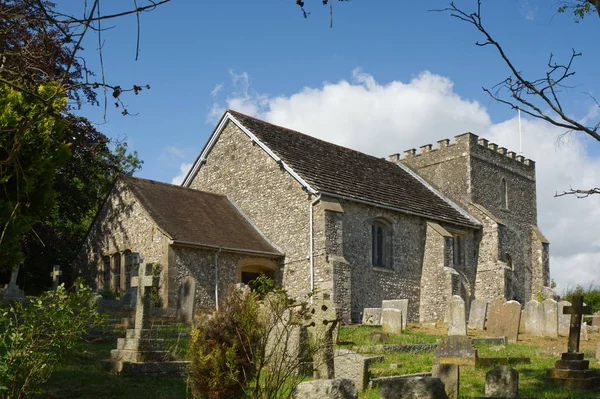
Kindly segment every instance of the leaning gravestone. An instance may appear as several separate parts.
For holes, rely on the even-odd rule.
[[[382,300],[382,324],[383,322],[383,313],[385,309],[396,309],[401,311],[402,315],[402,331],[406,330],[408,318],[408,314],[409,300],[407,299],[402,299],[398,300]]]
[[[336,349],[334,358],[335,378],[349,379],[354,381],[356,388],[359,392],[367,389],[369,381],[369,373],[368,369],[370,364],[384,360],[384,356],[374,356],[366,357],[347,349]]]
[[[381,308],[365,308],[364,307],[363,312],[362,324],[367,325],[374,325],[376,326],[381,325]]]
[[[4,299],[9,300],[16,300],[25,299],[24,294],[17,284],[17,280],[20,267],[18,266],[12,270],[11,275],[9,282],[5,287],[4,292]]]
[[[536,300],[531,300],[525,304],[524,317],[525,328],[525,332],[530,335],[537,336],[542,336],[543,334],[544,312],[543,305]]]
[[[443,383],[439,378],[431,377],[409,377],[405,378],[390,379],[382,380],[379,384],[379,399],[448,399]]]
[[[501,315],[502,315],[503,305],[505,301],[504,298],[496,298],[489,304],[488,309],[486,328],[489,336],[500,336],[503,331]]]
[[[358,393],[353,381],[348,379],[320,379],[318,380],[306,381],[298,384],[294,390],[293,395],[294,399],[358,399]]]
[[[489,398],[497,397],[506,398],[518,398],[518,386],[519,376],[518,371],[509,366],[500,366],[490,371],[486,374],[485,389],[485,395]]]
[[[558,337],[558,305],[556,301],[552,299],[545,299],[543,303],[544,321],[543,334],[546,337]]]
[[[456,295],[452,297],[451,302],[449,307],[448,328],[448,335],[459,335],[466,336],[466,322],[465,303],[463,299],[459,296]]]
[[[185,323],[189,325],[193,325],[194,319],[195,302],[196,286],[196,281],[192,276],[187,276],[180,287],[179,292],[177,306],[177,318]]]
[[[460,366],[455,364],[437,364],[433,365],[432,372],[432,377],[438,378],[443,382],[445,387],[445,391],[449,399],[457,399],[459,392]]]
[[[480,299],[474,299],[471,303],[469,319],[468,326],[471,329],[483,330],[484,328],[488,304],[487,302]]]

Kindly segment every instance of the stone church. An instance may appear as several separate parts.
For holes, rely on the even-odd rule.
[[[468,303],[475,298],[487,300],[503,297],[525,303],[549,284],[549,244],[537,226],[535,162],[470,133],[439,141],[434,149],[430,144],[382,159],[374,157],[230,110],[222,117],[181,186],[124,176],[119,178],[95,220],[75,262],[76,269],[97,289],[129,290],[132,272],[131,253],[158,265],[163,306],[176,307],[179,288],[186,277],[196,279],[196,303],[199,308],[212,309],[234,283],[249,282],[262,272],[276,280],[295,298],[306,301],[310,292],[317,291],[330,295],[339,316],[346,322],[357,321],[365,307],[379,307],[384,299],[410,299],[409,321],[443,320],[451,295],[461,295]]]

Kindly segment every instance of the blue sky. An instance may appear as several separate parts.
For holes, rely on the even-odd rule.
[[[145,162],[138,176],[169,182],[182,173],[195,158],[214,128],[216,115],[229,106],[343,145],[382,156],[469,131],[494,138],[517,152],[515,112],[490,100],[481,87],[490,87],[509,75],[494,48],[473,45],[480,37],[474,28],[443,13],[427,11],[447,7],[447,1],[402,2],[382,0],[334,2],[333,29],[329,28],[329,11],[317,0],[305,0],[310,16],[304,20],[294,0],[246,1],[206,1],[176,0],[141,16],[140,60],[135,62],[136,25],[134,16],[104,23],[115,27],[103,33],[103,54],[107,81],[122,85],[150,84],[153,89],[123,98],[136,117],[124,117],[110,105],[105,123],[102,108],[85,105],[79,113],[100,124],[98,129],[113,138],[125,138]],[[597,185],[600,145],[577,135],[556,144],[561,131],[524,118],[524,154],[538,162],[539,223],[552,242],[552,271],[561,285],[588,284],[599,271],[600,242],[596,237],[598,199],[554,199],[552,193],[570,186]],[[526,76],[541,76],[551,52],[560,60],[567,60],[573,47],[584,55],[576,61],[572,87],[563,93],[563,103],[571,116],[595,120],[598,116],[588,95],[600,92],[597,68],[600,58],[596,42],[600,20],[595,14],[576,25],[571,15],[557,14],[558,2],[512,0],[483,2],[483,21]],[[90,35],[85,43],[87,64],[98,69],[97,37]],[[130,4],[116,1],[102,3],[102,13],[121,11]],[[78,13],[82,2],[58,1],[58,9]],[[457,0],[459,6],[468,10],[476,6],[476,1]]]

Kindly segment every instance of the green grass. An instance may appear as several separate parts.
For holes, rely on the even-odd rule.
[[[158,398],[165,399],[186,398],[186,381],[182,379],[159,379],[148,377],[128,377],[113,375],[104,370],[100,366],[100,360],[110,358],[110,350],[116,347],[115,342],[96,342],[85,344],[81,350],[69,358],[65,365],[61,366],[44,386],[45,392],[38,398],[91,398],[98,399],[121,398],[143,399]]]

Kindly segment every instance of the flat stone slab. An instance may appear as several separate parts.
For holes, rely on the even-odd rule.
[[[475,364],[476,368],[486,368],[495,366],[508,365],[513,366],[519,364],[530,364],[532,359],[524,357],[510,358],[503,357],[505,358],[487,358],[477,357]]]
[[[431,377],[433,373],[429,373],[417,373],[391,376],[381,377],[372,378],[369,384],[369,389],[372,389],[378,386],[382,383],[385,383],[389,381],[394,381],[400,379],[412,378],[419,377]]]
[[[126,362],[156,362],[169,361],[171,360],[171,356],[169,351],[147,351],[125,350],[116,349],[111,351],[111,358],[119,361]]]
[[[507,337],[482,337],[478,338],[472,338],[471,340],[474,345],[476,345],[482,343],[500,345],[505,345],[509,342],[508,341]]]
[[[362,346],[358,346],[350,348],[354,351],[361,353],[379,353],[402,352],[417,353],[434,351],[438,346],[437,344],[381,344],[383,345]]]
[[[469,338],[464,336],[449,336],[440,339],[438,342],[438,346],[434,354],[434,364],[452,364],[470,366],[475,366],[477,351]]]
[[[293,399],[358,399],[358,393],[353,381],[346,379],[321,379],[319,380],[306,381],[297,385],[293,393]]]
[[[413,377],[394,380],[387,380],[379,384],[379,399],[449,399],[445,391],[444,384],[439,378],[429,377]]]

